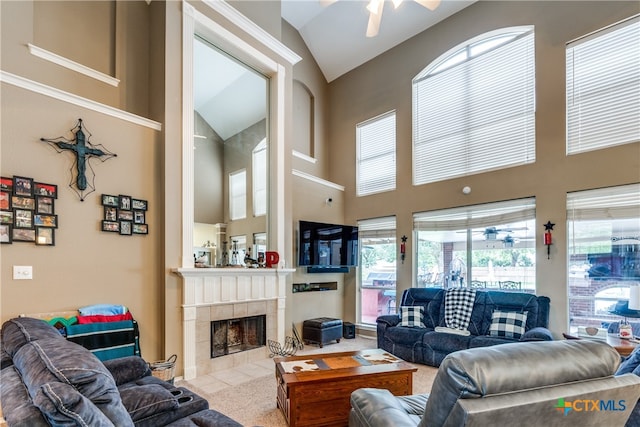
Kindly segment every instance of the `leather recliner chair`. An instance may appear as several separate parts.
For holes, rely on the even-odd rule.
[[[515,425],[540,426],[624,426],[640,396],[640,377],[632,374],[613,376],[621,361],[618,353],[606,343],[593,340],[576,340],[509,344],[464,350],[449,354],[439,368],[430,393],[410,396],[394,396],[387,390],[365,388],[354,391],[351,396],[350,427],[511,426]]]

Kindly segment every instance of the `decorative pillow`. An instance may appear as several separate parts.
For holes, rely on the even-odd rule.
[[[423,321],[424,306],[400,306],[401,320],[399,326],[426,328],[426,327]]]
[[[528,312],[520,313],[521,312],[493,310],[492,321],[489,331],[490,336],[518,339],[524,334],[527,317]]]

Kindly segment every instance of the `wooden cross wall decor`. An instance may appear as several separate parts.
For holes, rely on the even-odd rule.
[[[78,195],[82,202],[87,195],[95,191],[95,173],[90,163],[91,159],[96,158],[103,162],[117,155],[106,149],[102,144],[94,145],[89,142],[91,134],[85,127],[83,131],[83,120],[79,118],[77,124],[70,131],[75,134],[75,139],[69,140],[63,137],[59,137],[54,139],[41,138],[40,140],[49,144],[59,153],[66,151],[72,152],[75,156],[75,160],[71,168],[71,178],[69,185]],[[87,167],[91,175],[87,180]],[[85,130],[89,134],[85,137]],[[74,180],[74,168],[76,168]]]

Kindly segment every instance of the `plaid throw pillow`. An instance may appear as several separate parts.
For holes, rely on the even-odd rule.
[[[399,326],[426,328],[426,327],[423,321],[423,306],[400,306],[401,320]]]
[[[527,312],[522,313],[494,310],[492,316],[492,323],[490,327],[489,334],[491,336],[519,339],[524,334],[527,317]]]

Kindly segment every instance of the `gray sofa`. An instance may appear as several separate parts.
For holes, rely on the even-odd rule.
[[[9,320],[3,324],[0,339],[1,368],[0,373],[0,400],[4,417],[9,427],[18,426],[32,427],[45,426],[130,426],[145,427],[168,426],[176,427],[201,426],[242,427],[238,423],[222,414],[208,409],[208,402],[198,395],[185,388],[174,386],[151,375],[148,364],[137,355],[109,360],[102,362],[87,349],[64,338],[54,327],[39,319],[23,317]]]
[[[378,427],[505,426],[525,425],[540,426],[623,427],[640,395],[640,377],[630,373],[614,376],[621,360],[616,351],[604,342],[588,340],[573,340],[532,343],[514,343],[497,346],[464,350],[448,355],[439,367],[430,394],[396,397],[386,390],[365,388],[354,391],[351,396],[350,427]]]
[[[422,306],[424,311],[423,321],[425,328],[400,326],[400,314],[384,315],[377,318],[377,346],[407,361],[429,365],[437,367],[447,355],[458,350],[524,341],[553,341],[552,333],[548,330],[549,308],[550,301],[548,297],[519,292],[485,291],[477,290],[469,325],[470,336],[439,332],[434,331],[437,326],[445,326],[445,290],[438,288],[410,288],[403,292],[400,306]],[[525,332],[519,339],[488,335],[492,320],[493,310],[527,313]]]

